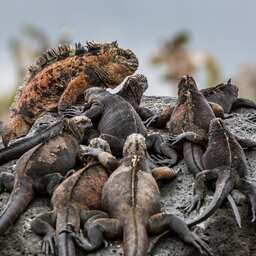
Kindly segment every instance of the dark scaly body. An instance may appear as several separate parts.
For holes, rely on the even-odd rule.
[[[2,134],[4,145],[7,146],[10,140],[13,140],[27,134],[30,128],[37,118],[50,111],[63,111],[68,107],[76,103],[76,102],[86,89],[94,86],[116,88],[125,78],[125,77],[134,73],[138,66],[138,61],[136,56],[129,50],[124,50],[118,47],[116,42],[107,44],[100,44],[93,42],[87,43],[88,50],[79,44],[73,49],[65,45],[58,48],[47,51],[43,56],[38,59],[35,66],[30,67],[30,73],[17,97],[17,98],[11,109],[11,115],[9,121],[3,125]]]
[[[124,256],[143,256],[147,255],[148,247],[148,233],[160,233],[168,229],[173,231],[183,240],[197,247],[201,253],[206,252],[211,255],[209,248],[201,239],[190,231],[184,221],[174,215],[166,213],[161,213],[160,194],[159,189],[152,173],[161,172],[169,173],[169,178],[175,177],[177,173],[172,172],[168,167],[162,167],[151,169],[149,163],[146,152],[145,138],[140,134],[135,133],[128,136],[123,149],[123,157],[120,161],[118,168],[111,174],[102,191],[102,210],[108,213],[110,218],[105,218],[97,219],[88,225],[87,230],[87,239],[72,233],[78,245],[87,251],[92,251],[100,247],[103,242],[103,236],[115,238],[123,236],[124,252]]]
[[[4,233],[8,227],[16,221],[16,220],[26,208],[36,193],[49,193],[56,182],[56,185],[60,180],[60,175],[64,175],[72,168],[73,168],[76,162],[77,155],[80,149],[80,142],[87,127],[91,127],[91,123],[89,119],[85,117],[75,117],[68,122],[68,126],[63,132],[31,149],[23,155],[17,162],[15,169],[15,176],[12,180],[8,179],[5,181],[4,173],[1,173],[0,180],[1,188],[3,191],[3,186],[8,187],[12,185],[4,182],[13,182],[13,188],[7,205],[0,216],[0,234]],[[51,184],[50,189],[47,185]]]
[[[190,221],[192,225],[198,224],[212,215],[215,211],[222,203],[231,191],[235,188],[248,195],[252,205],[253,221],[255,218],[256,192],[255,186],[246,181],[245,177],[247,173],[247,164],[244,152],[242,148],[233,135],[226,129],[222,120],[217,118],[212,120],[209,132],[209,139],[208,146],[202,158],[204,169],[205,171],[197,175],[196,178],[194,187],[195,194],[200,193],[201,188],[203,181],[216,180],[216,189],[212,201],[206,210],[194,220]]]

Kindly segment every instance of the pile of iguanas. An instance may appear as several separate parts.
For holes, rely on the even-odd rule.
[[[51,196],[52,211],[42,213],[31,221],[31,230],[43,237],[42,250],[46,255],[75,255],[77,245],[88,253],[102,247],[107,239],[122,239],[124,255],[133,256],[148,255],[149,239],[150,234],[160,234],[159,241],[170,232],[177,234],[183,241],[194,246],[202,254],[213,255],[207,243],[194,232],[189,229],[209,218],[227,197],[233,208],[238,224],[241,225],[240,216],[233,198],[229,193],[235,188],[246,194],[250,200],[253,222],[256,217],[256,187],[245,179],[247,164],[243,148],[256,148],[256,141],[240,138],[226,129],[223,119],[228,118],[232,109],[242,107],[256,109],[256,102],[238,98],[238,88],[229,82],[199,91],[192,76],[181,77],[178,84],[178,97],[175,105],[155,113],[139,104],[148,85],[145,75],[132,75],[138,69],[138,59],[132,51],[120,48],[116,42],[102,44],[91,41],[84,47],[80,42],[73,47],[65,45],[47,51],[30,67],[23,85],[19,87],[15,100],[12,106],[10,119],[1,126],[1,135],[5,148],[0,149],[0,163],[3,164],[13,159],[18,159],[13,174],[6,172],[0,173],[0,193],[6,191],[11,193],[9,200],[0,215],[0,236],[10,227],[25,210],[33,198],[39,195]],[[158,185],[158,180],[175,178],[179,171],[172,168],[182,157],[194,176],[194,193],[190,204],[184,209],[189,213],[195,208],[200,209],[204,196],[204,190],[206,185],[211,189],[215,186],[215,191],[212,201],[206,210],[194,219],[186,221],[172,214],[161,212],[161,197]],[[56,123],[40,123],[33,132],[29,132],[34,123],[49,111],[56,117]],[[168,122],[169,136],[165,141],[159,133],[148,134],[149,125],[158,129],[166,127]],[[128,76],[120,92],[112,93],[105,89],[117,87]],[[216,183],[206,183],[206,181],[216,181]],[[254,121],[254,117],[249,116],[250,120]]]

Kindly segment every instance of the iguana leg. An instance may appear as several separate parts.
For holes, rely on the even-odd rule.
[[[192,245],[198,249],[201,254],[203,254],[207,253],[208,255],[212,255],[212,253],[208,245],[196,234],[190,231],[186,223],[180,218],[174,215],[166,213],[161,213],[154,215],[149,218],[146,225],[147,231],[150,233],[159,233],[163,232],[168,229],[176,234],[185,242]]]
[[[180,142],[183,142],[183,140],[186,140],[196,144],[201,144],[199,145],[205,146],[207,143],[207,139],[201,136],[200,135],[193,132],[187,131],[189,132],[184,132],[178,135],[170,136],[169,141],[173,143],[171,144],[174,145]]]
[[[109,238],[116,238],[121,236],[122,234],[122,226],[119,220],[115,219],[102,218],[96,220],[88,226],[87,237],[86,239],[80,231],[79,235],[72,232],[71,231],[70,236],[74,238],[75,243],[80,247],[86,251],[93,251],[97,249],[103,245],[104,241],[104,236],[105,236]]]
[[[149,109],[145,107],[138,107],[136,110],[136,111],[140,117],[144,122],[146,120],[155,114]]]
[[[49,255],[53,255],[55,251],[56,239],[56,233],[54,227],[56,223],[56,216],[55,212],[51,211],[52,212],[49,212],[37,215],[35,219],[31,222],[31,229],[37,234],[41,236],[43,236],[42,245],[42,250],[45,254]]]
[[[150,134],[152,135],[148,135],[146,139],[147,148],[155,154],[162,154],[161,147],[162,142],[163,144],[163,139],[161,135],[159,134]]]
[[[150,117],[148,117],[148,119],[144,121],[145,126],[147,127],[164,128],[165,128],[167,123],[170,119],[171,115],[173,111],[174,107],[172,106],[173,107],[168,107],[162,110],[163,111],[155,114],[154,114]]]
[[[174,148],[173,150],[171,143],[167,142],[164,142],[160,145],[161,149],[161,155],[162,155],[166,158],[158,157],[160,156],[156,157],[154,156],[155,163],[157,164],[161,164],[165,165],[172,166],[177,163],[178,158],[178,154]]]
[[[80,220],[81,226],[84,226],[84,228],[86,231],[87,232],[89,228],[89,227],[96,219],[107,218],[109,217],[107,213],[99,210],[85,210],[80,212]]]
[[[251,183],[242,179],[239,179],[236,184],[235,187],[237,189],[241,192],[247,195],[249,198],[251,204],[252,216],[252,221],[255,221],[256,215],[256,187]]]
[[[79,152],[79,156],[82,160],[84,156],[90,156],[97,157],[100,163],[105,167],[111,172],[115,170],[118,166],[119,165],[119,161],[112,155],[110,153],[106,152],[100,148],[94,148],[88,147],[84,150],[82,150]]]
[[[83,95],[85,90],[90,87],[90,83],[88,78],[86,74],[79,74],[79,76],[78,76],[71,80],[71,81],[66,88],[61,97],[58,106],[58,112],[61,113],[66,109],[75,103],[77,99],[80,95]]]
[[[206,170],[197,174],[195,178],[193,189],[193,196],[190,203],[184,208],[184,211],[188,213],[192,211],[195,207],[196,207],[198,211],[200,207],[204,196],[204,192],[206,189],[206,185],[205,183],[206,181],[215,180],[218,178],[219,169],[215,168],[216,169]]]
[[[248,99],[238,98],[237,99],[233,104],[232,106],[232,110],[236,108],[244,107],[247,108],[251,108],[256,109],[256,104],[255,102]]]
[[[11,193],[12,190],[14,186],[15,176],[15,175],[10,173],[2,172],[0,175],[0,193],[2,193],[6,190],[7,192]]]
[[[123,142],[119,139],[116,137],[109,134],[101,134],[100,137],[101,138],[105,140],[109,143],[111,150],[111,151],[114,156],[122,156],[123,144]]]
[[[167,179],[169,180],[175,178],[180,170],[179,168],[176,172],[174,169],[167,167],[157,167],[152,170],[152,174],[155,180]]]
[[[51,195],[60,183],[63,181],[64,177],[59,173],[53,173],[51,174],[45,175],[44,177],[36,179],[34,182],[34,189],[37,194],[47,194]]]

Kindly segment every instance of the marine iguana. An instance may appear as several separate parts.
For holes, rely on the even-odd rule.
[[[32,134],[30,136],[30,133],[26,136],[16,140],[10,145],[8,147],[0,149],[0,164],[3,164],[11,160],[19,158],[22,155],[30,149],[37,145],[45,140],[47,140],[56,135],[62,133],[66,121],[64,120],[59,120],[52,124],[46,125],[49,126],[44,129],[40,129],[40,128]]]
[[[80,147],[80,143],[87,129],[91,129],[92,125],[91,120],[84,116],[80,116],[65,120],[67,121],[62,133],[57,135],[49,140],[43,142],[26,152],[17,162],[15,166],[15,176],[8,173],[0,173],[0,194],[7,188],[7,190],[12,191],[7,205],[0,215],[0,235],[4,233],[16,220],[26,208],[34,197],[36,193],[51,193],[53,189],[61,180],[61,175],[65,175],[70,169],[74,167]]]
[[[107,217],[103,212],[99,211],[101,203],[101,193],[103,185],[107,181],[109,174],[118,166],[118,161],[110,155],[110,148],[107,142],[99,138],[95,138],[90,141],[89,147],[100,149],[104,151],[100,153],[99,159],[106,158],[106,157],[111,161],[102,161],[102,164],[96,157],[85,157],[87,148],[83,150],[79,154],[85,163],[85,166],[64,180],[57,188],[54,192],[51,201],[53,207],[52,211],[40,214],[31,223],[31,227],[34,232],[44,237],[42,249],[47,255],[53,255],[55,251],[55,246],[57,245],[58,250],[58,255],[72,256],[75,255],[75,245],[72,238],[67,233],[62,231],[69,225],[71,225],[77,233],[81,226],[85,223],[93,220],[94,218]],[[114,164],[116,161],[117,165]]]
[[[7,146],[10,140],[13,140],[27,134],[30,128],[37,118],[50,111],[56,111],[57,108],[60,114],[67,108],[74,104],[84,92],[88,88],[96,86],[114,88],[120,84],[127,76],[133,74],[136,70],[138,66],[138,60],[134,53],[128,49],[123,49],[118,47],[117,42],[100,44],[93,41],[89,41],[86,47],[81,45],[81,43],[76,44],[74,49],[68,45],[61,45],[57,48],[52,49],[47,51],[37,59],[34,65],[28,68],[28,74],[25,78],[23,84],[17,92],[16,98],[11,108],[11,112],[10,119],[2,126],[2,137],[4,145]]]
[[[50,124],[45,123],[38,125],[37,129],[33,131],[33,135],[30,131],[26,136],[12,142],[9,146],[0,150],[0,164],[2,164],[19,157],[24,153],[44,140],[49,138],[53,136],[57,133],[61,131],[63,126],[62,122],[61,120],[54,123]],[[123,98],[130,103],[142,119],[143,121],[153,114],[150,110],[144,107],[140,107],[140,102],[143,94],[148,87],[147,79],[144,75],[140,74],[136,74],[128,78],[123,86],[117,94]],[[81,114],[82,112],[83,106],[72,107],[78,111],[81,110]]]
[[[238,98],[238,87],[232,84],[231,85],[231,79],[226,83],[222,83],[210,88],[202,89],[200,91],[206,99],[210,102],[218,104],[222,107],[224,113],[229,114],[233,110],[237,108],[249,108],[256,109],[256,103],[248,99]],[[149,126],[153,126],[159,128],[164,128],[171,117],[174,106],[164,108],[160,113],[153,114],[148,116],[148,120],[145,121],[145,125]]]
[[[237,108],[249,108],[256,109],[256,105],[255,102],[251,101],[252,100],[242,98],[238,98],[238,87],[234,85],[231,83],[231,79],[229,79],[227,83],[221,83],[214,87],[204,89],[200,90],[201,92],[208,101],[216,103],[220,105],[223,109],[224,113],[229,113],[233,110]]]
[[[221,108],[218,104],[214,104],[210,105],[203,95],[198,89],[193,77],[189,76],[185,76],[180,78],[178,85],[178,98],[171,115],[169,131],[170,137],[168,142],[163,143],[163,149],[173,147],[172,143],[177,139],[177,135],[181,135],[185,132],[192,132],[196,133],[201,136],[205,140],[199,143],[195,140],[192,142],[188,140],[182,140],[182,143],[177,145],[176,149],[179,150],[183,149],[183,155],[186,163],[188,167],[192,172],[195,175],[203,170],[202,163],[202,157],[204,150],[207,144],[207,135],[211,119],[215,118],[215,112],[218,116],[222,117],[224,116],[223,112]],[[177,147],[177,146],[181,146],[181,148]]]
[[[120,90],[116,93],[114,94],[121,97],[131,104],[143,121],[147,119],[153,115],[153,112],[149,109],[145,107],[141,107],[140,105],[142,97],[145,91],[147,90],[148,86],[148,82],[146,77],[142,74],[136,74],[127,78],[124,84]],[[77,110],[76,111],[81,113],[86,110],[87,105],[85,102],[85,106],[73,106],[69,109]]]
[[[205,253],[212,255],[209,246],[195,234],[190,231],[188,227],[182,219],[172,214],[165,213],[161,213],[160,199],[161,199],[159,190],[155,180],[152,175],[152,170],[150,169],[147,157],[145,139],[141,134],[131,134],[127,139],[124,145],[123,152],[123,158],[120,162],[119,166],[110,176],[102,191],[102,210],[108,213],[110,218],[99,218],[90,223],[87,228],[87,238],[70,231],[69,232],[79,246],[87,251],[92,251],[98,249],[104,242],[103,237],[113,238],[117,238],[123,235],[124,255],[131,256],[147,255],[148,239],[148,233],[160,233],[165,230],[169,229],[175,233],[184,241],[196,247],[200,253]]]
[[[245,180],[245,176],[247,173],[247,164],[245,155],[243,149],[237,141],[235,136],[226,128],[223,121],[218,118],[216,118],[211,121],[209,132],[208,146],[203,156],[202,161],[204,167],[204,171],[196,175],[194,186],[194,194],[192,202],[189,208],[189,212],[196,206],[199,210],[203,197],[204,181],[216,180],[216,189],[212,200],[208,208],[199,216],[196,219],[192,220],[193,224],[197,224],[203,221],[212,215],[216,209],[220,206],[227,196],[234,188],[237,189],[248,196],[251,202],[252,216],[253,216],[252,221],[255,221],[256,207],[256,187],[252,184]]]
[[[142,120],[146,120],[153,115],[153,112],[149,109],[145,107],[141,107],[140,105],[142,97],[144,93],[147,89],[148,87],[148,83],[147,79],[144,75],[140,74],[136,74],[127,78],[127,79],[123,86],[116,94],[120,96],[130,103],[136,111],[141,118]]]
[[[85,93],[85,102],[88,102],[88,109],[84,112],[78,111],[72,108],[65,111],[64,114],[68,116],[84,115],[90,118],[95,126],[95,134],[92,134],[85,139],[85,145],[93,137],[101,136],[101,138],[105,139],[110,145],[113,155],[117,156],[121,155],[124,142],[129,135],[133,133],[141,133],[146,138],[148,149],[158,154],[162,154],[161,148],[162,138],[159,134],[155,134],[147,135],[147,130],[138,114],[129,102],[117,95],[112,94],[103,88],[94,87],[86,90]],[[168,148],[165,153],[165,156],[168,156]]]

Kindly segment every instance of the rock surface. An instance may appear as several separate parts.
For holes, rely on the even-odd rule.
[[[219,256],[252,256],[256,255],[256,231],[255,233],[256,223],[251,223],[251,211],[246,197],[239,192],[235,191],[232,194],[238,206],[242,221],[242,228],[238,227],[229,204],[225,202],[222,207],[217,210],[216,213],[203,223],[199,225],[199,232],[209,237],[209,245],[212,249],[214,255]],[[0,237],[0,256],[14,256],[18,255],[35,256],[41,256],[46,255],[41,252],[41,238],[32,232],[30,228],[30,222],[38,213],[47,212],[50,208],[50,198],[37,198],[32,202],[28,208],[18,220],[5,234]],[[188,202],[192,195],[193,176],[186,167],[185,163],[182,159],[174,168],[181,168],[179,175],[173,180],[167,183],[161,188],[162,200],[162,211],[174,213],[185,219],[189,219],[195,217],[198,213],[194,210],[189,216],[185,216],[182,211],[182,207]],[[177,237],[172,235],[159,244],[152,253],[151,255],[165,256],[169,255],[178,256],[196,256],[200,254],[191,246],[185,244]],[[256,124],[246,120],[246,115],[254,112],[247,109],[240,109],[239,112],[233,114],[231,118],[225,120],[226,125],[235,133],[240,136],[249,137],[256,140]],[[175,98],[165,97],[144,97],[142,104],[150,108],[156,112],[160,109],[175,102]],[[121,241],[112,241],[107,247],[89,255],[94,256],[107,255],[112,256],[123,255],[122,245]],[[250,151],[246,151],[246,155],[248,163],[248,180],[256,185],[256,149]],[[4,209],[9,197],[9,193],[4,193],[0,195],[0,211]],[[5,171],[12,172],[16,161],[12,161],[0,167],[0,172]],[[207,192],[206,199],[201,210],[202,212],[211,200],[212,192]],[[156,132],[160,132],[165,139],[168,135],[168,129],[160,130],[150,129],[149,133]],[[85,255],[86,253],[78,249],[77,254],[79,256]]]

